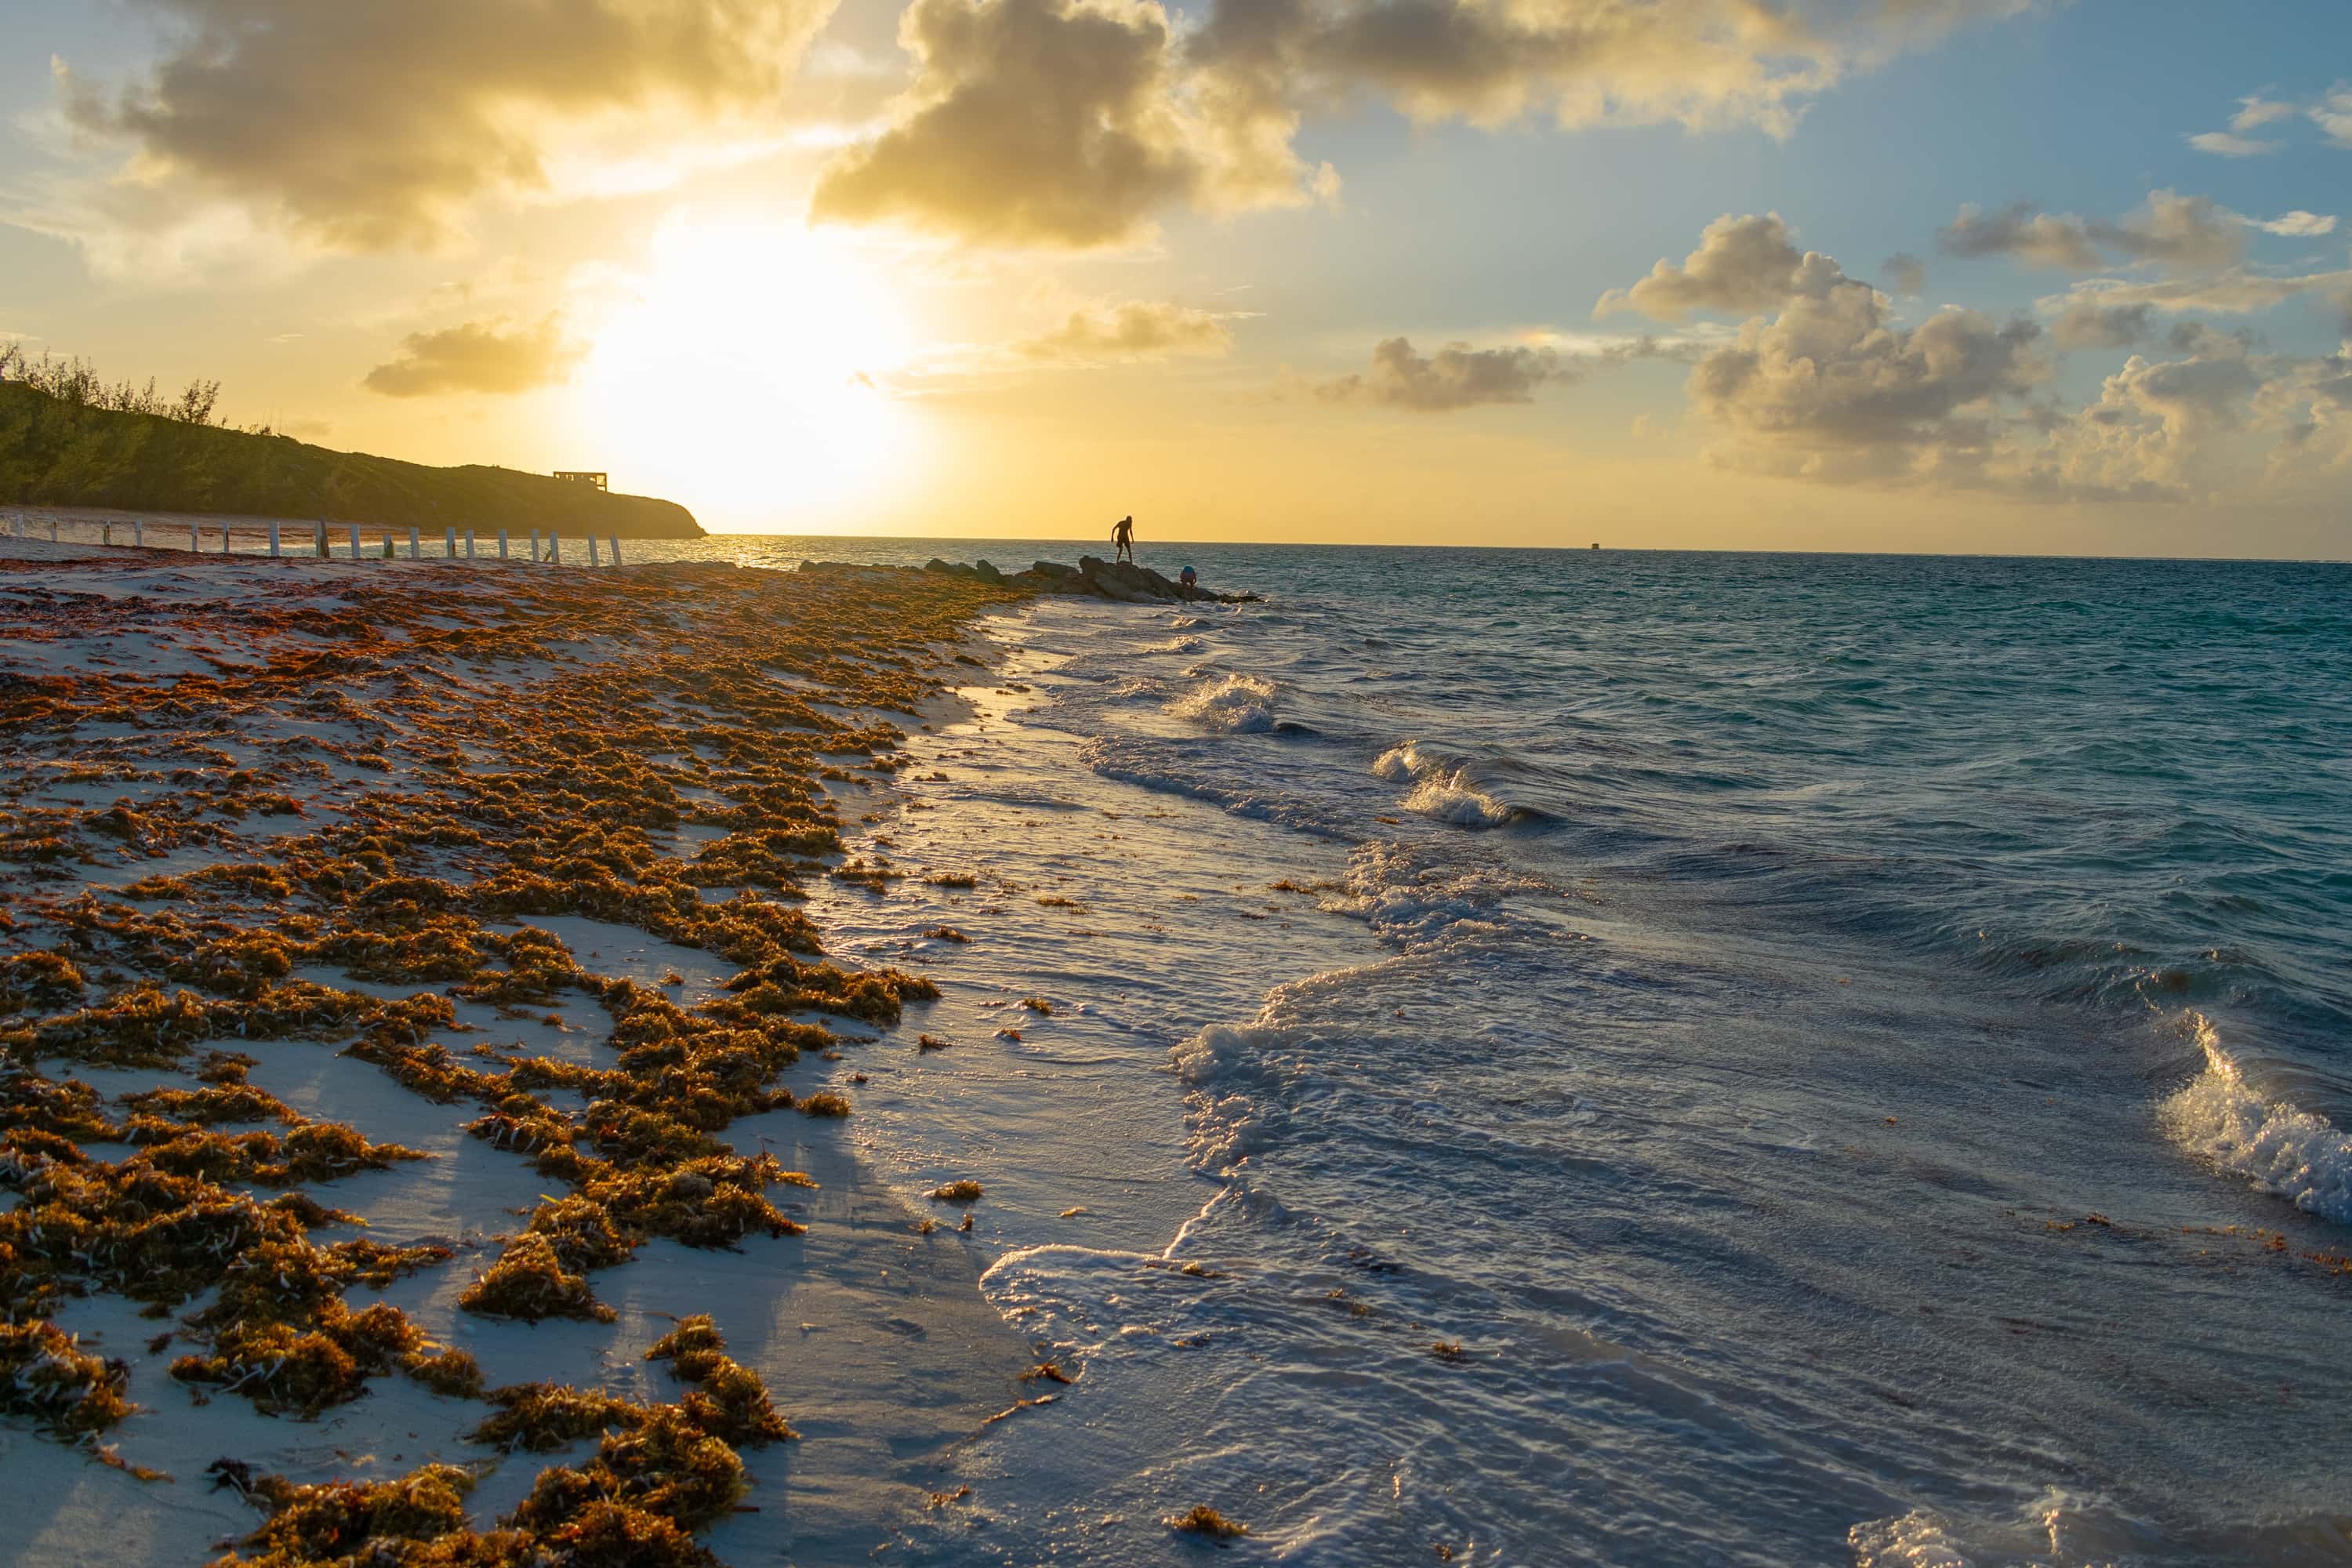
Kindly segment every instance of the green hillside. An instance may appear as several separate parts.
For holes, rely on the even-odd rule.
[[[536,474],[484,466],[438,468],[315,447],[282,436],[253,434],[151,414],[119,411],[52,396],[20,381],[0,382],[0,503],[322,520],[394,527],[541,530],[631,538],[694,538],[703,533],[689,511],[670,501],[614,494]]]

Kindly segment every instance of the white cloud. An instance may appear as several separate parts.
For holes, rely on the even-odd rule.
[[[2352,148],[2352,83],[2338,82],[2316,103],[2308,109],[2307,115],[2327,136],[2332,143],[2340,147]]]
[[[2334,233],[2338,220],[2333,216],[2318,215],[2297,209],[2271,220],[2244,219],[2248,226],[2276,236],[2301,237],[2323,237]]]
[[[2242,133],[2270,123],[2293,117],[2297,111],[2297,106],[2293,101],[2266,99],[2256,93],[2242,99],[2240,111],[2231,120],[2231,130]]]
[[[2246,157],[2268,154],[2281,150],[2284,143],[2248,138],[2234,133],[2215,132],[2192,134],[2186,139],[2194,149],[2212,154],[2230,157]]]

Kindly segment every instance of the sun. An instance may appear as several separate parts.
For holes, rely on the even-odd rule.
[[[679,500],[716,528],[790,531],[837,528],[905,482],[912,468],[913,424],[882,385],[882,375],[908,354],[906,321],[874,271],[842,244],[799,225],[740,220],[704,222],[681,214],[666,222],[652,239],[648,268],[621,281],[576,384],[582,421],[600,468],[613,471],[617,487]]]

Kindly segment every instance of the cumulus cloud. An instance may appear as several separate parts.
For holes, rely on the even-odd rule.
[[[2104,383],[2096,402],[2071,411],[2057,402],[2053,363],[2036,324],[1948,307],[1914,328],[1895,320],[1889,298],[1816,252],[1790,278],[1775,313],[1751,316],[1732,342],[1708,350],[1691,371],[1685,395],[1719,437],[1709,456],[1727,468],[1820,482],[1969,489],[2042,500],[2169,500],[2209,493],[2328,494],[2352,459],[2352,358],[2255,355],[2247,338],[2183,322],[2169,337],[2174,360],[2135,356]],[[2216,279],[2194,278],[2149,284],[2086,286],[2043,306],[2058,317],[2052,337],[2063,347],[2123,347],[2147,335],[2156,316],[2173,309],[2141,290],[2212,289]],[[2196,254],[2211,214],[2190,208],[2185,220],[2158,205],[2127,231],[2148,248]]]
[[[1678,321],[1701,310],[1739,314],[1776,305],[1796,293],[1819,293],[1839,276],[1833,263],[1815,254],[1798,251],[1786,225],[1776,212],[1759,216],[1723,216],[1706,226],[1698,246],[1678,265],[1661,258],[1647,275],[1628,288],[1605,291],[1595,307],[1596,317],[1634,311],[1660,321]]]
[[[551,314],[530,326],[516,327],[503,321],[470,321],[441,331],[409,334],[397,356],[370,371],[362,383],[371,391],[397,398],[458,393],[511,395],[567,380],[586,353],[586,346],[568,337],[558,316]]]
[[[1550,349],[1523,346],[1475,349],[1465,343],[1448,343],[1431,355],[1423,355],[1403,336],[1380,342],[1374,351],[1369,374],[1353,374],[1316,386],[1316,396],[1328,402],[1365,402],[1421,412],[1452,411],[1485,405],[1529,403],[1539,387],[1577,374],[1573,364]]]
[[[1696,127],[1746,121],[1781,134],[1792,129],[1805,101],[1853,69],[1864,68],[1971,20],[2011,16],[2027,8],[2026,0],[1801,0],[1766,7],[1748,0],[1658,0],[1634,6],[1619,0],[1542,0],[1507,5],[1480,0],[1218,0],[1195,51],[1203,68],[1260,81],[1286,80],[1315,96],[1371,90],[1417,120],[1462,119],[1488,125],[1538,112],[1563,125],[1673,122]]]
[[[1202,179],[1201,165],[1176,95],[1171,25],[1160,6],[1134,0],[914,0],[901,19],[900,42],[917,60],[916,83],[894,124],[877,138],[847,150],[825,169],[814,194],[813,216],[832,221],[901,223],[983,243],[1080,248],[1122,243],[1139,237],[1156,208],[1190,195]]]
[[[1227,316],[1171,302],[1129,301],[1084,305],[1072,310],[1055,329],[1015,344],[1015,353],[1025,359],[1052,362],[1162,359],[1176,354],[1220,356],[1229,352],[1234,341]]]
[[[843,153],[820,179],[817,212],[842,222],[894,222],[982,244],[1087,247],[1131,243],[1149,233],[1151,215],[1174,205],[1221,212],[1338,198],[1339,172],[1301,159],[1294,144],[1306,112],[1372,97],[1422,121],[1459,119],[1487,126],[1539,114],[1561,125],[1674,122],[1695,128],[1744,122],[1787,133],[1810,99],[1844,75],[1928,41],[1959,23],[2020,13],[2030,0],[1213,0],[1197,25],[1180,29],[1150,0],[913,0],[901,22],[901,40],[917,60],[916,80],[883,131]]]
[[[1896,293],[1907,297],[1917,297],[1923,293],[1927,283],[1927,267],[1920,258],[1906,252],[1897,252],[1882,263],[1882,271]]]
[[[2189,268],[2228,265],[2243,254],[2245,220],[2203,196],[2186,196],[2170,190],[2157,190],[2137,210],[2109,223],[2040,212],[2033,204],[2020,202],[1990,214],[1974,205],[1963,205],[1954,221],[1937,233],[1944,252],[1959,257],[2011,256],[2026,266],[2086,272],[2105,267],[2107,251],[2129,259]]]
[[[2067,302],[2051,324],[2051,339],[2062,349],[2112,349],[2126,347],[2145,337],[2152,323],[2153,307],[2146,303],[2104,306],[2095,298],[2082,298]]]
[[[490,192],[546,189],[551,147],[567,133],[612,130],[614,121],[652,115],[674,138],[684,122],[707,123],[768,105],[788,79],[804,42],[830,13],[834,0],[410,0],[396,5],[291,0],[135,0],[159,21],[167,44],[152,70],[111,89],[60,70],[67,118],[84,133],[133,148],[118,183],[152,191],[187,186],[281,216],[319,243],[347,249],[430,243],[446,237],[467,202]]]
[[[2243,254],[2243,220],[2204,196],[2185,196],[2169,190],[2152,191],[2142,208],[2112,224],[2094,224],[2090,231],[2099,242],[2130,258],[2189,267],[2224,266]]]
[[[1698,340],[1688,338],[1588,336],[1481,349],[1456,341],[1425,355],[1402,335],[1377,343],[1370,371],[1311,384],[1312,395],[1326,403],[1361,403],[1421,412],[1447,412],[1481,405],[1527,404],[1546,385],[1574,384],[1595,373],[1642,359],[1691,360],[1701,351]]]
[[[1990,214],[1973,205],[1963,205],[1953,222],[1938,231],[1938,246],[1946,254],[1968,258],[2007,254],[2026,264],[2067,270],[2090,271],[2105,264],[2082,218],[2040,213],[2032,203],[2019,202]]]

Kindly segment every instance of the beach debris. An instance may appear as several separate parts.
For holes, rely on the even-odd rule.
[[[1065,1373],[1054,1361],[1042,1361],[1020,1375],[1020,1381],[1044,1380],[1065,1384],[1072,1384],[1076,1380]]]
[[[979,1200],[985,1193],[981,1182],[966,1178],[950,1182],[931,1191],[928,1195],[932,1202],[969,1204]]]
[[[1434,1342],[1429,1346],[1430,1352],[1440,1361],[1449,1363],[1459,1363],[1466,1362],[1470,1355],[1458,1342]]]

